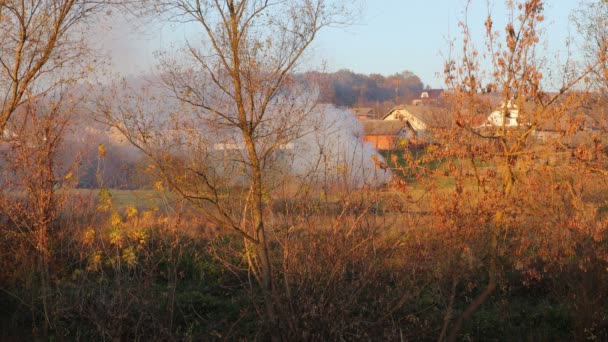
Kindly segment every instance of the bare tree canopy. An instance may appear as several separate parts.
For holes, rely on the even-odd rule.
[[[11,116],[19,106],[28,100],[47,93],[58,86],[79,77],[85,68],[75,68],[76,64],[85,67],[83,57],[86,47],[81,35],[76,32],[79,25],[108,3],[103,1],[75,0],[2,0],[0,4],[0,98],[1,102],[0,123],[0,132],[4,130]]]
[[[223,184],[202,157],[197,164],[186,164],[182,173],[184,177],[171,177],[167,170],[181,164],[175,158],[161,159],[149,149],[149,130],[143,129],[136,117],[131,111],[121,113],[112,103],[101,109],[109,121],[154,160],[166,180],[176,192],[202,210],[207,217],[226,229],[236,231],[243,237],[246,248],[253,251],[248,260],[248,265],[264,294],[264,311],[273,340],[281,340],[281,333],[278,329],[278,309],[272,296],[276,289],[273,283],[273,271],[269,257],[266,221],[267,211],[264,198],[268,193],[268,173],[271,154],[306,133],[301,126],[315,108],[316,98],[295,85],[294,73],[302,57],[323,27],[344,24],[350,15],[342,1],[324,0],[273,1],[269,0],[214,0],[200,1],[172,0],[154,2],[154,8],[174,22],[194,24],[203,36],[202,47],[192,43],[187,46],[185,57],[162,56],[161,65],[163,83],[185,107],[175,117],[178,136],[191,135],[192,130],[187,128],[201,129],[201,125],[216,129],[214,142],[231,149],[243,169],[240,173],[248,189],[241,199],[240,208],[228,210],[220,192]],[[188,116],[199,119],[188,124]]]
[[[231,116],[221,112],[214,113],[239,126],[247,123],[250,129],[254,129],[263,120],[269,102],[289,79],[303,53],[316,37],[319,30],[326,26],[345,22],[347,16],[346,7],[338,1],[315,0],[291,1],[193,1],[177,0],[160,3],[161,8],[174,20],[198,23],[204,37],[204,49],[199,49],[194,46],[189,46],[189,52],[198,65],[222,91],[224,97],[239,107],[237,116]],[[180,98],[202,108],[213,111],[213,102],[188,84],[175,79],[170,82]]]
[[[579,34],[580,42],[579,46],[583,57],[588,65],[592,66],[595,81],[601,87],[605,88],[608,75],[608,2],[604,1],[597,1],[595,2],[581,3],[580,7],[572,14],[571,18]]]

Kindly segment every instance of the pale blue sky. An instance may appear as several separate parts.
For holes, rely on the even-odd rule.
[[[460,33],[457,23],[463,19],[466,0],[361,0],[363,9],[361,16],[354,25],[343,28],[328,28],[322,32],[310,51],[303,65],[311,68],[335,71],[344,68],[360,73],[378,73],[386,75],[409,69],[419,76],[424,83],[434,87],[443,87],[442,80],[435,75],[443,69],[443,58],[440,54],[448,52],[448,37],[458,38]],[[175,50],[189,33],[187,28],[162,26],[144,29],[145,33],[126,33],[132,30],[126,22],[117,21],[111,24],[111,29],[100,36],[98,46],[111,56],[112,72],[117,75],[144,72],[154,65],[154,51],[165,49]],[[578,6],[580,0],[547,0],[545,6],[545,24],[550,63],[555,63],[557,58],[564,59],[566,52],[565,43],[569,33],[575,31],[570,27],[568,18],[573,9]],[[472,0],[468,18],[473,35],[481,38],[488,7],[485,0]],[[494,18],[495,28],[502,33],[506,14],[503,0],[490,0],[490,8]]]
[[[460,37],[459,21],[463,20],[466,0],[429,0],[425,1],[407,0],[366,0],[366,10],[360,24],[345,29],[325,31],[319,40],[316,50],[319,57],[325,58],[329,70],[345,68],[362,73],[372,73],[389,74],[405,70],[410,70],[419,76],[424,83],[436,87],[442,87],[442,79],[436,77],[436,73],[443,70],[443,58],[440,54],[448,54],[449,36],[456,38]],[[552,51],[551,56],[566,56],[565,42],[570,32],[575,30],[569,27],[569,15],[578,4],[578,0],[552,0],[545,5],[545,24],[548,50]],[[468,20],[473,35],[479,37],[483,35],[483,24],[489,11],[485,0],[472,0]],[[505,18],[504,1],[494,0],[490,5],[496,29],[503,33],[505,23],[500,20]]]

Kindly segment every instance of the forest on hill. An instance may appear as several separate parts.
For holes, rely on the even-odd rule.
[[[364,75],[344,69],[331,73],[311,71],[298,75],[299,79],[313,84],[318,87],[320,96],[319,103],[330,103],[337,106],[352,107],[366,107],[373,108],[378,112],[383,113],[398,104],[410,103],[414,99],[420,97],[420,93],[425,89],[424,83],[413,72],[405,71],[388,76],[377,74]]]

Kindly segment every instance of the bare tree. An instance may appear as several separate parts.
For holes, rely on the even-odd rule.
[[[67,98],[63,93],[54,97],[31,101],[21,108],[18,122],[19,134],[5,144],[5,148],[0,155],[3,160],[11,161],[2,168],[2,191],[0,195],[0,211],[13,223],[2,232],[10,242],[10,236],[18,236],[14,241],[16,251],[20,248],[32,253],[31,258],[22,266],[27,268],[32,265],[32,276],[35,280],[31,290],[39,291],[42,321],[38,324],[38,299],[33,299],[31,304],[34,325],[35,329],[42,328],[41,332],[47,337],[54,324],[51,263],[53,246],[57,233],[56,219],[64,203],[64,185],[74,180],[73,176],[74,172],[69,165],[62,165],[59,156],[64,148],[63,140],[76,104],[75,99]],[[20,258],[16,252],[14,258]]]
[[[93,68],[88,59],[89,54],[84,33],[91,18],[112,1],[98,0],[1,0],[0,5],[0,141],[8,137],[9,142],[1,142],[5,148],[0,159],[3,185],[0,197],[0,208],[12,223],[6,232],[18,236],[17,244],[27,245],[25,250],[33,252],[32,259],[36,261],[31,276],[36,279],[32,287],[40,292],[31,305],[35,325],[42,327],[45,335],[54,328],[52,303],[53,275],[50,267],[53,254],[57,217],[62,204],[59,188],[68,179],[73,179],[71,172],[64,176],[59,159],[63,139],[75,110],[75,100],[66,94],[74,91],[73,85],[89,73]],[[44,321],[40,324],[36,323],[39,310]],[[38,297],[41,303],[38,311]]]
[[[175,113],[176,124],[162,134],[153,133],[160,128],[142,117],[135,117],[132,110],[117,110],[116,106],[110,104],[103,108],[107,118],[153,160],[159,161],[180,140],[204,142],[199,149],[191,148],[198,161],[196,168],[190,163],[183,164],[185,172],[179,178],[169,170],[183,161],[174,157],[171,163],[156,163],[159,170],[171,187],[202,210],[210,220],[222,227],[236,232],[243,237],[250,270],[260,286],[264,299],[265,315],[274,341],[281,338],[273,293],[276,291],[270,257],[265,205],[268,188],[267,177],[271,170],[270,163],[277,151],[286,148],[292,140],[303,134],[302,125],[314,108],[315,99],[294,85],[292,75],[300,60],[321,29],[329,25],[344,23],[349,13],[340,1],[320,0],[271,1],[267,0],[225,0],[203,1],[172,0],[157,2],[158,8],[173,21],[197,24],[204,37],[202,50],[190,44],[186,50],[188,63],[181,64],[168,56],[162,60],[163,71],[162,82],[180,102],[181,112]],[[239,182],[247,188],[237,205],[241,210],[233,210],[235,199],[227,207],[225,192],[234,184],[224,180],[241,174]],[[219,173],[212,160],[218,153],[237,162],[224,163],[224,169]],[[151,142],[165,141],[164,148],[155,150],[149,148]]]
[[[600,86],[605,88],[608,77],[608,2],[604,1],[593,1],[580,4],[578,8],[572,13],[571,18],[578,33],[580,51],[588,64],[594,65],[593,72],[596,81],[598,81]]]
[[[2,0],[0,6],[0,132],[4,132],[7,123],[13,114],[23,103],[50,92],[60,84],[65,84],[82,76],[88,70],[84,56],[86,45],[79,31],[84,28],[83,22],[110,2],[91,0],[34,0],[30,1],[12,0]]]

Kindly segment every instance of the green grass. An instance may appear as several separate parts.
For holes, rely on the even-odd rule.
[[[127,190],[109,189],[108,191],[110,194],[113,206],[120,211],[125,209],[128,206],[135,206],[141,209],[148,209],[157,206],[163,200],[163,196],[168,196],[168,193],[163,193],[153,190]],[[70,190],[69,194],[73,196],[78,196],[86,198],[88,197],[95,200],[99,197],[100,189],[76,189]]]

